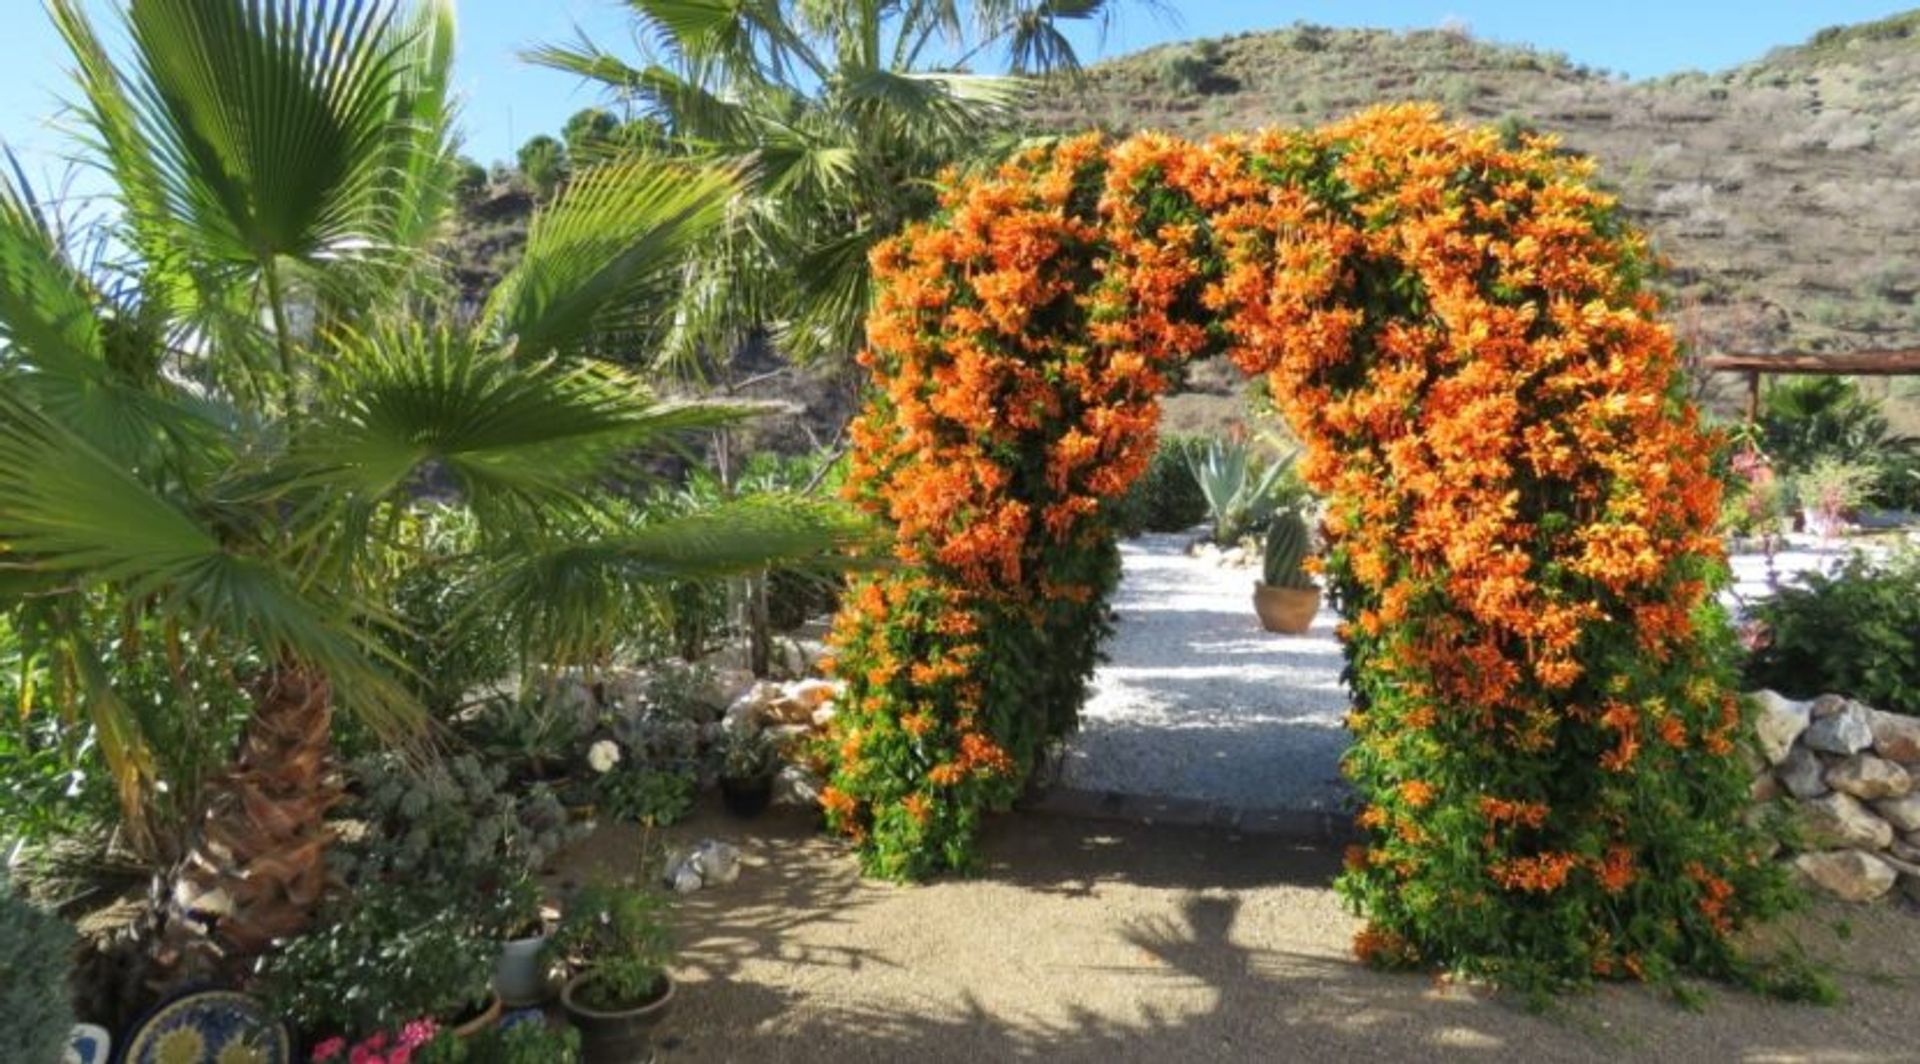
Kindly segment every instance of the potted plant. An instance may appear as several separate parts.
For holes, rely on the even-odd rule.
[[[262,984],[265,996],[292,1028],[314,1041],[331,1035],[355,1042],[389,1032],[397,1034],[422,1021],[466,1035],[492,1026],[502,1007],[491,987],[498,942],[480,931],[461,898],[384,883],[365,886],[348,909],[304,934],[264,962]]]
[[[582,889],[567,905],[564,917],[549,943],[553,956],[575,966],[579,972],[564,985],[560,1000],[569,1019],[580,1031],[586,1064],[621,1064],[650,1058],[650,1033],[668,1013],[675,987],[665,969],[671,955],[671,941],[664,919],[665,903],[657,894],[641,889],[609,885],[591,885]]]
[[[1300,634],[1309,629],[1320,605],[1320,591],[1303,567],[1309,546],[1309,534],[1305,520],[1297,510],[1288,509],[1277,514],[1269,524],[1265,547],[1263,577],[1255,586],[1254,605],[1263,626],[1269,632]]]
[[[498,911],[494,924],[499,933],[500,951],[494,965],[493,990],[507,1007],[518,1007],[542,1004],[552,996],[552,980],[547,955],[548,929],[537,886],[530,876],[521,875],[502,887],[497,898]]]
[[[756,818],[767,808],[771,800],[774,779],[780,764],[778,747],[764,732],[744,728],[727,734],[723,744],[720,783],[724,803],[731,813],[744,819]]]

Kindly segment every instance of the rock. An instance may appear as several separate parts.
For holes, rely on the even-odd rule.
[[[1876,850],[1888,848],[1894,836],[1892,826],[1850,795],[1835,793],[1804,802],[1797,811],[1797,821],[1804,845],[1817,848],[1848,847]]]
[[[1869,724],[1875,751],[1879,756],[1897,762],[1920,765],[1920,717],[1904,716],[1876,710],[1869,713]]]
[[[803,724],[781,724],[768,727],[763,733],[767,739],[778,747],[784,749],[811,736],[812,728],[810,723]]]
[[[833,702],[827,702],[815,709],[811,717],[811,723],[817,728],[827,728],[837,715],[837,710]]]
[[[1872,855],[1854,849],[1800,854],[1793,861],[1794,866],[1811,881],[1834,896],[1853,902],[1870,901],[1883,895],[1895,885],[1896,871],[1887,863]]]
[[[722,722],[727,731],[734,732],[757,729],[767,722],[769,705],[781,695],[777,685],[762,681],[755,683],[729,705],[722,718]]]
[[[1784,786],[1770,771],[1756,777],[1750,784],[1750,801],[1757,804],[1768,803],[1786,793]]]
[[[1887,798],[1872,803],[1874,811],[1893,826],[1897,830],[1904,833],[1920,832],[1920,793],[1913,793],[1904,796]]]
[[[1807,728],[1802,740],[1805,745],[1817,751],[1847,756],[1860,752],[1873,744],[1874,740],[1866,708],[1855,703],[1848,703],[1843,709],[1816,720]]]
[[[692,893],[699,890],[704,884],[703,878],[691,860],[683,860],[672,867],[668,877],[668,883],[675,892],[683,894]]]
[[[1913,903],[1920,904],[1920,877],[1908,876],[1901,878],[1901,889],[1904,895]]]
[[[818,679],[804,679],[788,686],[785,692],[786,697],[803,705],[811,710],[834,699],[839,692],[837,685],[830,681]]]
[[[1867,754],[1858,754],[1828,769],[1824,780],[1833,789],[1867,800],[1902,797],[1912,791],[1912,779],[1907,771],[1893,762]]]
[[[1810,707],[1808,703],[1790,700],[1771,690],[1761,690],[1749,696],[1757,703],[1756,727],[1757,737],[1770,765],[1778,765],[1786,758],[1794,743],[1810,724]]]
[[[800,766],[786,765],[781,768],[774,780],[772,800],[775,804],[788,805],[813,806],[818,804],[823,783],[819,776]]]
[[[1828,793],[1830,789],[1825,781],[1825,767],[1816,755],[1804,746],[1796,745],[1776,770],[1776,775],[1789,792],[1796,798],[1804,800],[1819,797]]]
[[[1819,696],[1808,703],[1811,718],[1816,720],[1825,718],[1843,711],[1848,707],[1851,701],[1838,694],[1828,693]]]
[[[1888,852],[1898,859],[1920,863],[1920,840],[1920,835],[1910,835],[1906,839],[1895,839],[1891,844]]]
[[[1247,552],[1244,548],[1236,546],[1221,553],[1219,561],[1222,566],[1229,567],[1240,567],[1247,563]]]
[[[704,884],[728,884],[737,880],[740,869],[740,853],[736,846],[717,840],[707,839],[697,844],[688,862],[698,871]]]

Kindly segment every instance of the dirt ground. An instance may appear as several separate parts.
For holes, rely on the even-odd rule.
[[[724,838],[742,846],[746,864],[738,882],[683,897],[677,908],[681,945],[678,1002],[662,1029],[661,1061],[991,1061],[1028,1058],[1069,1061],[1382,1061],[1427,1060],[1920,1061],[1920,913],[1905,901],[1858,907],[1825,905],[1770,931],[1793,936],[1832,967],[1849,1000],[1835,1008],[1780,1003],[1715,986],[1703,1012],[1684,1012],[1668,995],[1610,985],[1533,1015],[1508,998],[1419,976],[1375,973],[1352,962],[1347,947],[1356,925],[1328,888],[1339,861],[1333,850],[1226,832],[1025,814],[998,819],[985,837],[986,867],[977,877],[908,888],[861,880],[850,856],[799,813],[777,811],[749,824],[706,809],[664,839]],[[570,854],[565,878],[629,870],[641,845],[637,829],[605,828]]]

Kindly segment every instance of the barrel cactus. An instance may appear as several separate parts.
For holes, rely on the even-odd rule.
[[[1303,568],[1303,563],[1309,552],[1310,538],[1306,522],[1298,511],[1289,509],[1275,515],[1269,525],[1266,536],[1264,562],[1264,582],[1267,586],[1309,591],[1315,587],[1312,578]]]

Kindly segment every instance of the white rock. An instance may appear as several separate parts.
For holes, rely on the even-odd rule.
[[[808,738],[812,735],[812,727],[810,723],[782,724],[767,727],[763,733],[767,740],[784,749]]]
[[[1802,741],[1814,750],[1847,756],[1860,752],[1873,744],[1874,740],[1866,708],[1849,702],[1844,708],[1825,717],[1813,721],[1804,734]]]
[[[768,708],[773,701],[781,696],[778,685],[762,681],[755,683],[729,705],[722,718],[723,726],[730,732],[750,731],[759,728],[766,722],[769,715]]]
[[[1892,866],[1872,855],[1851,849],[1802,854],[1793,859],[1794,866],[1810,880],[1829,893],[1848,901],[1863,902],[1880,897],[1895,885],[1896,873]]]
[[[812,724],[817,728],[824,728],[830,725],[837,715],[837,710],[833,702],[827,702],[815,709],[811,717]]]
[[[1892,825],[1872,813],[1868,808],[1850,795],[1835,793],[1802,803],[1796,814],[1803,843],[1814,848],[1849,847],[1876,850],[1888,848],[1894,836]]]
[[[1920,832],[1920,793],[1912,793],[1901,797],[1887,798],[1872,803],[1873,810],[1900,832],[1909,833]]]
[[[1816,754],[1804,746],[1795,745],[1781,764],[1776,769],[1777,776],[1787,789],[1795,798],[1804,800],[1819,797],[1827,793],[1830,789],[1825,781],[1825,767]]]
[[[819,679],[805,679],[789,685],[785,689],[785,697],[812,710],[833,699],[838,693],[838,686],[830,681]]]
[[[675,892],[685,894],[696,892],[703,886],[703,879],[699,871],[691,860],[684,860],[674,867],[669,877],[669,883]]]
[[[1876,710],[1869,713],[1869,725],[1876,754],[1896,762],[1920,765],[1920,717],[1910,717]]]
[[[1810,724],[1810,703],[1790,700],[1771,690],[1761,690],[1750,695],[1759,708],[1755,719],[1757,737],[1770,765],[1778,765],[1786,759],[1794,743]]]
[[[800,766],[787,764],[781,768],[774,781],[772,799],[775,804],[807,806],[818,805],[823,781],[815,774]]]
[[[697,845],[689,861],[697,871],[705,883],[729,884],[737,880],[740,870],[740,854],[738,849],[732,845],[721,841],[709,839],[701,842]]]
[[[1911,862],[1920,862],[1920,833],[1911,833],[1904,838],[1895,839],[1890,846],[1888,852],[1899,859]]]

